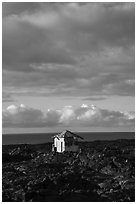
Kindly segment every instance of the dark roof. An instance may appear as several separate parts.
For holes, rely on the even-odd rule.
[[[75,136],[76,137],[81,138],[79,139],[84,139],[84,138],[68,130],[65,131]]]
[[[84,138],[68,130],[66,130],[62,132],[61,133],[54,136],[53,137],[61,138],[62,137],[72,137],[73,136],[81,139],[85,139]]]

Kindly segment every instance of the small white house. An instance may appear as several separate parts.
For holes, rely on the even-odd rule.
[[[53,137],[52,151],[60,152],[61,153],[65,151],[71,151],[75,152],[78,151],[79,147],[78,146],[78,141],[79,137],[80,139],[84,139],[83,138],[67,130],[66,130],[61,133],[54,136]]]

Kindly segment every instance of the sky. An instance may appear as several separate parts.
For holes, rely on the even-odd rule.
[[[119,2],[115,3],[111,2],[101,3],[73,3],[11,2],[2,2],[2,109],[2,117],[3,133],[47,132],[60,131],[67,129],[75,131],[134,131],[135,127],[135,3],[128,2],[124,3]]]

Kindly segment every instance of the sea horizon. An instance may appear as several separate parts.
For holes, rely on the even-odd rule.
[[[52,142],[52,136],[54,136],[54,135],[59,133],[57,132],[51,132],[49,133],[24,133],[6,134],[2,134],[2,145],[22,144],[38,144]],[[83,142],[89,142],[99,140],[109,140],[126,139],[135,139],[135,132],[75,132],[84,138]]]

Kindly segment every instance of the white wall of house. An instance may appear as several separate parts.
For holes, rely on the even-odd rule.
[[[54,145],[52,151],[54,151],[54,147],[58,148],[57,149],[57,152],[61,152],[59,153],[66,151],[71,151],[75,152],[78,151],[78,147],[79,149],[78,145],[74,145],[74,144],[70,146],[65,145],[65,138],[59,138],[59,139],[55,137],[54,140]]]
[[[64,152],[65,150],[65,143],[64,138],[59,138],[59,139],[55,137],[54,140],[54,147],[58,148],[57,149],[57,152]]]

